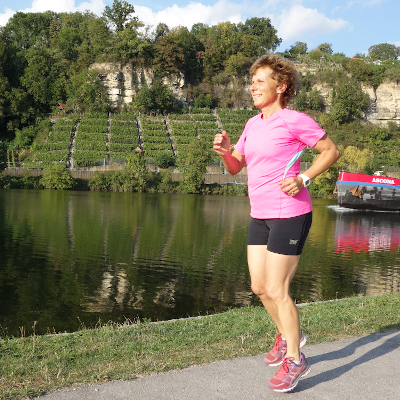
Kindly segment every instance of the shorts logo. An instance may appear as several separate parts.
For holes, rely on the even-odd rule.
[[[289,244],[292,245],[296,245],[298,241],[299,240],[296,240],[290,239]]]

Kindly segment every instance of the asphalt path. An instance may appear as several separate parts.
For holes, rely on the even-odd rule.
[[[301,380],[293,391],[288,393],[277,393],[267,389],[267,383],[280,367],[268,367],[263,362],[264,355],[242,358],[196,366],[177,371],[141,376],[129,381],[114,381],[106,383],[87,385],[76,388],[60,390],[37,398],[43,400],[97,400],[124,399],[147,400],[256,400],[286,398],[292,400],[305,399],[356,400],[400,399],[400,331],[391,331],[332,342],[306,346],[302,349],[312,368],[310,374]]]

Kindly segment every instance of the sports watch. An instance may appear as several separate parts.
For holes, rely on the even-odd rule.
[[[303,174],[300,174],[297,176],[301,177],[301,178],[303,182],[304,187],[308,187],[310,185],[311,181],[311,179],[307,176]]]

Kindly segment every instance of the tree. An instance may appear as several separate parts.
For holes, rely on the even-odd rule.
[[[331,120],[338,125],[352,121],[361,114],[370,103],[370,99],[368,95],[362,91],[360,83],[359,83],[353,79],[348,79],[342,78],[333,89],[332,94],[332,99],[330,113]]]
[[[194,101],[194,104],[193,104],[195,108],[211,108],[213,104],[213,100],[210,94],[208,94],[200,93],[196,98]]]
[[[47,48],[40,48],[32,47],[25,52],[25,56],[28,64],[21,79],[22,85],[33,98],[35,102],[35,107],[40,108],[44,112],[49,112],[55,105],[59,97],[59,93],[55,93],[54,84],[57,78],[57,72],[53,68],[53,61]]]
[[[344,170],[348,172],[359,173],[371,173],[372,169],[372,164],[374,155],[371,150],[367,149],[361,150],[354,146],[349,146],[344,149],[341,153],[341,157],[338,162],[337,166],[340,170]]]
[[[307,54],[308,48],[307,43],[298,41],[294,43],[287,52],[291,54],[292,56],[296,56],[300,55]]]
[[[393,44],[383,43],[371,46],[368,50],[368,55],[371,59],[376,60],[397,60],[400,55],[400,47],[397,46]]]
[[[141,88],[135,96],[133,102],[134,107],[138,109],[138,111],[146,113],[155,112],[159,112],[164,114],[174,109],[174,105],[172,91],[164,84],[158,79],[150,88],[146,85]]]
[[[163,23],[159,23],[156,28],[155,33],[154,31],[155,41],[163,36],[167,35],[170,31],[170,30],[167,24]]]
[[[321,50],[317,48],[318,49],[314,49],[309,52],[309,57],[313,60],[318,61],[323,55],[323,54]]]
[[[165,169],[171,167],[175,165],[175,158],[171,153],[171,151],[159,151],[153,158],[154,164],[160,168]]]
[[[212,159],[212,155],[208,143],[205,143],[195,138],[187,147],[187,148],[184,152],[179,154],[177,162],[177,166],[182,175],[182,179],[180,182],[180,187],[184,193],[199,193],[201,188],[204,183],[205,179],[204,175],[207,171],[207,167]]]
[[[6,91],[8,91],[8,81],[7,77],[4,76],[3,71],[3,65],[5,65],[6,61],[5,47],[4,43],[0,40],[0,141],[1,139],[3,129],[1,129],[6,116]]]
[[[332,48],[332,44],[328,43],[322,43],[317,47],[322,53],[331,55],[333,52]]]
[[[294,103],[296,110],[301,111],[303,111],[307,109],[308,107],[308,103],[307,90],[304,88],[303,87],[299,93],[298,92],[294,99]]]
[[[309,107],[311,110],[320,111],[321,111],[323,104],[320,92],[315,88],[313,88],[309,94]]]
[[[134,152],[129,156],[127,158],[127,163],[124,168],[122,172],[123,182],[123,187],[124,191],[134,192],[144,192],[146,188],[147,183],[149,179],[149,171],[146,166],[145,160],[143,154],[140,152]]]
[[[258,54],[255,54],[257,57],[269,51],[275,51],[282,41],[282,39],[277,36],[277,30],[273,27],[269,18],[257,17],[252,17],[254,18],[247,19],[244,24],[240,23],[238,25],[239,31],[246,35],[253,36],[257,37],[259,43]]]
[[[112,7],[106,6],[104,10],[103,15],[111,25],[114,25],[118,33],[123,30],[130,25],[134,24],[139,20],[131,15],[135,13],[134,6],[127,2],[126,1],[114,0]]]
[[[100,81],[97,70],[91,70],[85,69],[80,73],[72,77],[68,83],[66,88],[67,94],[67,108],[68,108],[77,112],[89,111],[89,110],[102,112],[107,111],[110,107],[108,103],[108,94],[104,84]]]

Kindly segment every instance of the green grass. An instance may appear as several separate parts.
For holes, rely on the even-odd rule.
[[[224,313],[200,318],[178,320],[159,323],[128,323],[121,325],[109,324],[93,329],[84,329],[72,334],[33,336],[22,338],[6,338],[0,341],[0,399],[31,398],[59,388],[93,382],[121,379],[134,379],[136,375],[158,372],[187,367],[191,365],[259,354],[263,353],[273,345],[275,332],[272,322],[262,308],[255,307],[230,310]],[[308,344],[332,341],[347,337],[359,336],[385,330],[400,329],[400,294],[391,294],[372,298],[358,297],[330,302],[309,304],[299,308],[302,330],[308,337]]]

